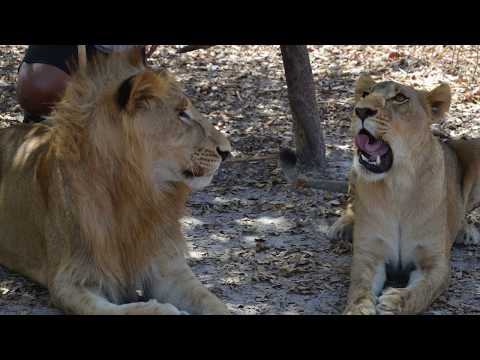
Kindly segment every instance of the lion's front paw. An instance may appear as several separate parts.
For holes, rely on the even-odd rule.
[[[379,301],[377,306],[377,310],[380,315],[388,315],[399,314],[404,313],[406,299],[408,295],[408,290],[403,288],[387,288],[379,298]]]
[[[349,218],[341,217],[328,229],[327,237],[331,240],[345,240],[351,242],[353,238],[353,221]]]
[[[205,309],[202,313],[204,315],[229,315],[231,314],[226,305],[222,303],[218,302],[220,303],[212,304]]]
[[[376,308],[374,298],[370,297],[365,297],[361,299],[360,299],[349,305],[347,307],[344,312],[344,315],[376,315]]]
[[[226,304],[222,301],[215,295],[206,289],[202,287],[199,292],[195,294],[193,298],[198,300],[196,300],[197,305],[195,309],[194,314],[199,315],[229,315],[231,314]]]

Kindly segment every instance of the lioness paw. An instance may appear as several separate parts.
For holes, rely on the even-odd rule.
[[[355,302],[355,303],[348,306],[347,307],[344,312],[344,315],[376,315],[376,309],[375,302],[371,300],[373,299],[368,298],[364,298],[364,299]]]
[[[330,227],[327,233],[327,237],[331,240],[345,240],[351,242],[353,238],[353,223],[350,219],[346,219],[342,216]]]
[[[391,288],[387,288],[379,298],[377,309],[378,314],[383,315],[389,315],[400,314],[404,312],[406,298],[408,294],[408,289]]]

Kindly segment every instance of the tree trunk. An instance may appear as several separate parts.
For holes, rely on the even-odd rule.
[[[313,76],[308,51],[306,45],[282,45],[281,50],[288,89],[288,93],[293,119],[293,127],[295,135],[296,145],[296,151],[300,166],[310,170],[323,170],[325,166],[325,147],[322,130],[316,100]]]

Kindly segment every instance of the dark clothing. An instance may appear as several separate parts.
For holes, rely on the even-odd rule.
[[[76,69],[78,62],[78,45],[29,45],[25,54],[23,61],[30,64],[37,63],[52,65],[70,75]],[[87,59],[90,59],[97,51],[94,45],[86,45]]]
[[[23,61],[30,64],[37,63],[52,65],[70,75],[76,70],[78,63],[78,45],[29,45],[25,54]],[[106,54],[96,48],[95,45],[86,45],[87,61],[91,59],[95,54],[99,53]],[[143,55],[144,61],[146,63],[145,47],[141,47]]]

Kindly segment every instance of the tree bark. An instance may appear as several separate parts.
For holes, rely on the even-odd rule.
[[[307,47],[304,45],[282,45],[281,50],[288,89],[288,95],[293,118],[293,127],[295,135],[296,147],[296,151],[300,166],[312,170],[323,170],[326,164],[325,155],[325,145],[317,105],[312,71]]]

